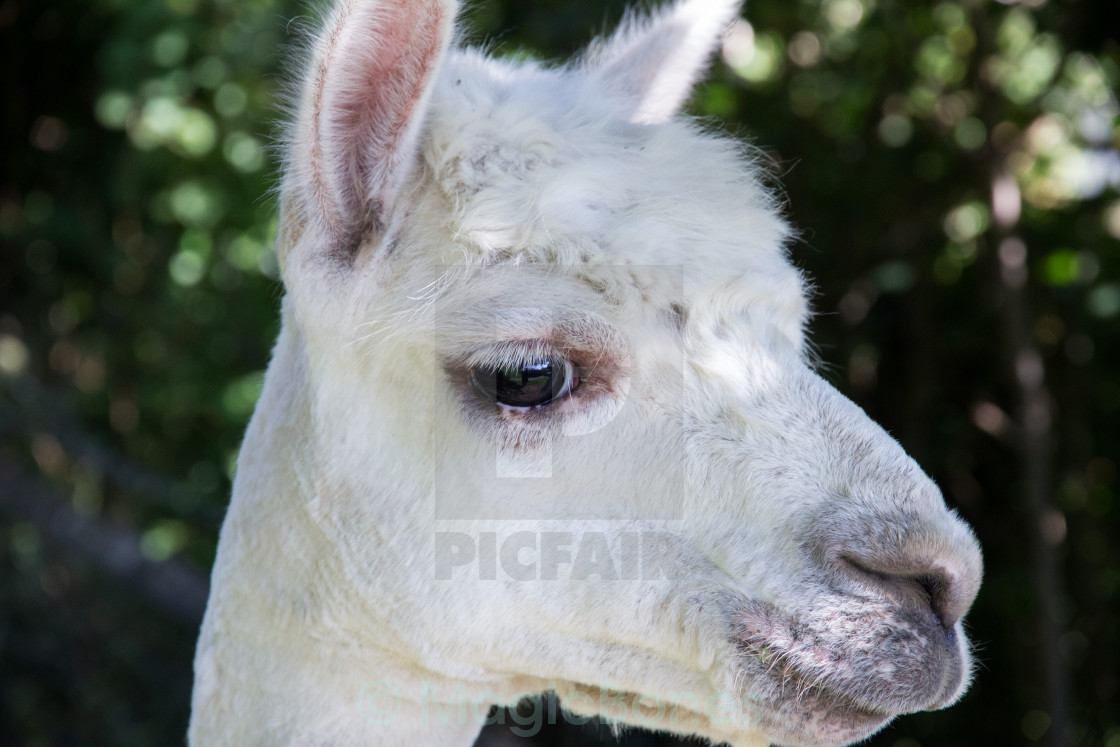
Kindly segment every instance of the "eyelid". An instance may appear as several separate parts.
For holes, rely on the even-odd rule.
[[[570,363],[569,351],[560,348],[550,341],[538,339],[530,340],[506,340],[474,349],[462,357],[459,362],[465,368],[483,367],[495,369],[519,367],[547,359],[561,359]]]

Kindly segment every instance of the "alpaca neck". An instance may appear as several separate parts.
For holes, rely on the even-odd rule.
[[[391,601],[356,606],[347,593],[337,553],[308,514],[308,489],[318,483],[300,434],[310,420],[305,348],[290,324],[280,336],[262,396],[244,441],[231,503],[222,531],[197,653],[189,741],[195,747],[215,745],[426,745],[466,747],[474,743],[490,703],[473,704],[473,691],[425,670],[412,659],[381,615],[395,607]]]
[[[397,747],[401,745],[429,745],[433,747],[469,747],[474,744],[489,709],[466,702],[448,703],[424,693],[412,694],[408,677],[397,680],[389,677],[396,662],[386,662],[389,666],[380,670],[375,659],[366,652],[361,661],[345,662],[344,657],[265,652],[248,642],[241,646],[227,636],[218,644],[201,649],[195,662],[196,682],[189,735],[190,747],[208,747],[212,745],[266,746]],[[204,642],[212,632],[204,627]]]

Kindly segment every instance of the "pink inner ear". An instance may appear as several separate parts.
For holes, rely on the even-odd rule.
[[[450,31],[446,10],[440,3],[395,0],[375,3],[351,2],[342,8],[320,43],[320,53],[312,82],[311,179],[325,225],[342,240],[356,243],[381,226],[412,160],[423,112],[422,104]]]

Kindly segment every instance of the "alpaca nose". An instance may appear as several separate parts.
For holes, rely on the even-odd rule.
[[[848,566],[848,572],[873,593],[887,598],[905,607],[918,610],[929,609],[946,631],[950,631],[971,606],[979,584],[971,581],[980,575],[945,558],[913,563],[883,562],[881,558],[860,558],[847,555],[842,562]]]
[[[893,536],[887,541],[860,543],[847,546],[834,557],[841,569],[868,592],[888,599],[906,608],[918,611],[930,610],[948,634],[969,609],[979,589],[982,572],[982,562],[978,544],[969,529],[957,517],[946,514],[948,521],[936,522],[939,526],[927,524]]]

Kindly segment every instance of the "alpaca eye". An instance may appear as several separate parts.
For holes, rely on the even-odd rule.
[[[542,406],[570,391],[573,387],[573,370],[570,362],[556,358],[546,358],[512,366],[488,367],[478,366],[471,369],[471,380],[474,390],[482,399],[508,408],[523,409]]]

